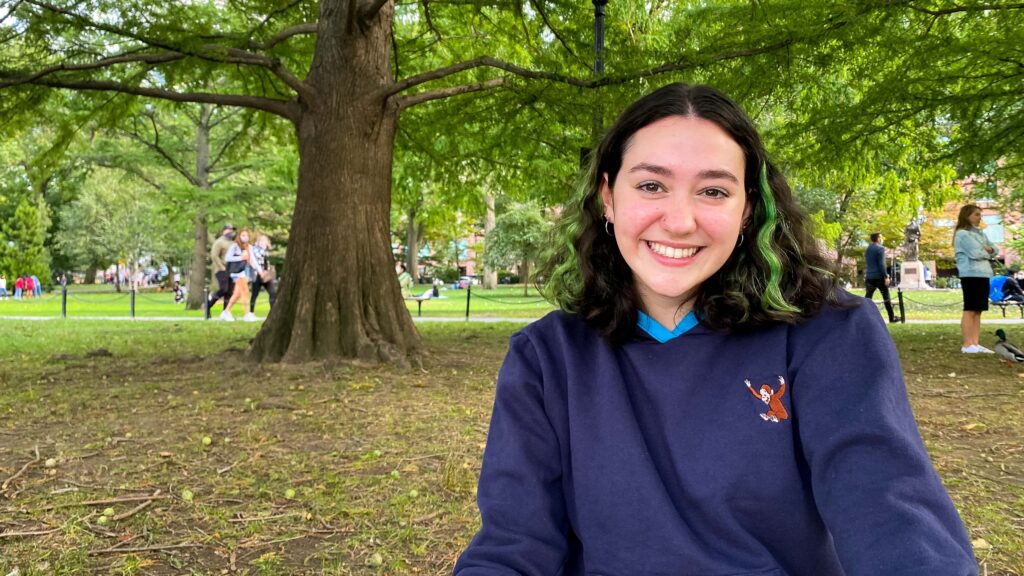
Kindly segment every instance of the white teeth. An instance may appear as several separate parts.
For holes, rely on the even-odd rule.
[[[648,242],[648,246],[656,253],[663,256],[674,259],[679,259],[691,257],[700,249],[695,247],[683,249],[684,248],[675,248],[652,242]]]

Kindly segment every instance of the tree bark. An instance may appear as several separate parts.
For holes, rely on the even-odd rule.
[[[486,242],[491,232],[495,227],[495,197],[491,194],[484,194],[484,199],[486,207],[484,226],[485,250],[486,252]],[[492,290],[497,287],[497,271],[490,267],[485,265],[482,284],[483,289]]]
[[[403,300],[393,268],[389,228],[392,155],[399,113],[398,102],[388,96],[390,33],[394,4],[388,2],[373,19],[360,25],[356,0],[322,0],[320,4],[320,26],[315,53],[307,82],[317,97],[304,104],[296,126],[300,159],[297,196],[279,296],[249,352],[256,360],[294,362],[335,358],[355,358],[372,362],[419,363],[420,339]]]
[[[188,294],[187,309],[192,310],[201,309],[204,303],[203,290],[207,283],[208,227],[205,206],[200,202],[194,222],[194,243],[190,273],[188,281]]]
[[[213,111],[210,105],[202,104],[200,108],[200,114],[196,129],[196,170],[194,182],[201,192],[194,224],[194,243],[188,287],[187,310],[201,310],[204,304],[203,288],[207,285],[208,227],[205,202],[206,194],[210,187],[209,175],[210,165],[210,123]]]
[[[414,282],[419,282],[418,265],[419,237],[416,218],[417,214],[417,207],[411,207],[408,212],[407,237],[406,246],[408,251],[406,261],[407,270],[411,275]]]
[[[95,284],[97,273],[97,268],[95,265],[91,265],[86,268],[84,279],[84,284],[89,285]]]
[[[530,277],[530,263],[528,259],[523,259],[520,266],[520,270],[521,280],[524,286],[524,296],[528,296],[529,285]]]

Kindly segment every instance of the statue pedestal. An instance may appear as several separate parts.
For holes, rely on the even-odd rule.
[[[901,263],[901,276],[899,284],[900,288],[905,290],[926,289],[930,288],[925,284],[924,273],[924,266],[922,262],[916,260]]]

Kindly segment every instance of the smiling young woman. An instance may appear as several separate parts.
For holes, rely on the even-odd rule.
[[[456,575],[680,575],[781,576],[970,575],[977,571],[967,534],[924,449],[908,403],[896,352],[876,308],[864,300],[838,291],[786,181],[771,162],[752,123],[732,101],[711,87],[671,84],[644,97],[625,110],[595,152],[579,196],[562,214],[559,239],[541,272],[546,294],[562,308],[514,335],[500,373],[478,492],[483,527],[455,566]]]

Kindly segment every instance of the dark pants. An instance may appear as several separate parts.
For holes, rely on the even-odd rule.
[[[216,272],[215,275],[218,285],[218,289],[210,298],[208,302],[208,308],[212,308],[218,299],[223,298],[225,309],[233,292],[233,284],[229,274],[226,270]]]
[[[251,291],[250,312],[254,312],[255,305],[261,288],[266,290],[269,296],[270,306],[272,307],[276,298],[276,279],[265,283],[259,275],[257,275]]]
[[[865,298],[871,300],[876,289],[880,291],[883,298],[884,304],[887,311],[890,323],[896,321],[892,304],[890,298],[890,294],[884,278],[879,279],[866,279],[865,282],[866,289]]]

